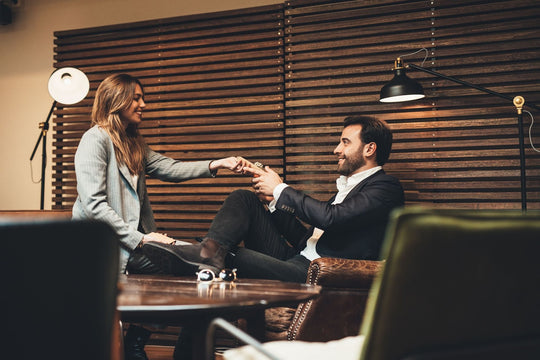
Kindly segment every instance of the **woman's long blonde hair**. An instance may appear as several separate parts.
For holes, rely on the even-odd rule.
[[[136,89],[137,84],[143,89],[142,85],[139,80],[127,74],[116,74],[108,77],[102,81],[98,88],[96,93],[92,111],[92,125],[98,125],[107,131],[112,140],[115,150],[117,162],[127,165],[132,175],[141,175],[144,169],[144,162],[146,147],[144,140],[140,133],[137,125],[129,124],[127,128],[120,118],[120,112],[128,108],[132,103]]]

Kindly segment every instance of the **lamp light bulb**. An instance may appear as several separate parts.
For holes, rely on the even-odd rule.
[[[69,73],[65,73],[63,74],[62,74],[61,78],[64,84],[67,86],[71,85],[72,79],[71,75]]]

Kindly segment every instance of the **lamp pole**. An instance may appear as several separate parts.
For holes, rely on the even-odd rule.
[[[522,108],[525,102],[523,96],[517,96],[513,98],[513,103],[517,110],[518,122],[519,149],[520,153],[520,171],[521,189],[522,211],[527,211],[527,203],[526,196],[527,198],[526,185],[526,178],[525,161],[524,142],[523,123]]]
[[[39,145],[42,140],[42,153],[41,176],[41,186],[40,209],[43,210],[44,208],[44,197],[45,189],[44,191],[45,184],[45,180],[46,160],[47,156],[46,151],[46,140],[47,132],[49,128],[49,121],[52,114],[58,102],[55,100],[52,105],[45,122],[40,123],[39,127],[41,131],[37,141],[30,158],[30,161],[32,161]]]
[[[527,211],[527,205],[526,176],[525,163],[524,138],[523,127],[522,109],[525,105],[540,111],[540,108],[533,104],[525,104],[525,99],[521,96],[517,96],[513,97],[493,91],[477,85],[449,76],[437,72],[414,64],[407,64],[407,67],[428,73],[435,76],[469,87],[473,88],[486,93],[505,99],[512,102],[516,108],[517,112],[518,122],[519,150],[520,156],[520,169],[521,191],[521,201],[522,211]]]

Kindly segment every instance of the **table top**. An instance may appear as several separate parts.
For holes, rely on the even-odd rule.
[[[199,282],[193,277],[178,277],[159,275],[121,275],[118,283],[119,293],[117,299],[117,307],[123,318],[134,316],[139,318],[147,313],[148,317],[157,318],[162,313],[163,317],[169,319],[175,315],[180,316],[203,314],[211,316],[215,313],[242,311],[267,308],[277,306],[295,305],[299,303],[316,297],[320,292],[321,286],[270,280],[248,279],[239,279],[233,282],[216,281],[209,283]]]

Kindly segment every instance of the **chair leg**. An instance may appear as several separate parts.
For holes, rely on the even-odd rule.
[[[118,310],[117,312],[116,310],[114,318],[112,331],[111,352],[111,360],[124,360],[123,325],[120,319]]]

